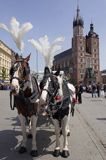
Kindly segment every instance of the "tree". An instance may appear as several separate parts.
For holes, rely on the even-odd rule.
[[[7,76],[6,73],[6,68],[3,67],[2,70],[2,76],[3,82],[5,80]]]

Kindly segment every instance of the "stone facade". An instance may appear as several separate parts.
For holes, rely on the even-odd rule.
[[[92,22],[90,25],[90,30],[86,36],[84,36],[83,32],[84,26],[84,22],[79,12],[80,12],[79,7],[77,7],[77,14],[73,21],[73,31],[72,44],[72,48],[65,51],[59,54],[54,57],[53,70],[56,70],[58,67],[71,77],[72,80],[77,83],[80,81],[85,82],[83,83],[88,84],[92,82],[92,81],[99,82],[100,82],[100,71],[99,52],[99,36],[94,31],[94,26]]]
[[[5,43],[0,40],[0,80],[3,80],[2,74],[3,70],[4,69],[6,73],[6,76],[5,80],[9,80],[9,71],[11,66],[12,60],[12,58],[14,55],[15,54],[12,49],[9,48]]]

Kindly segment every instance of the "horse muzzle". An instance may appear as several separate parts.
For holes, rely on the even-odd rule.
[[[17,95],[19,92],[18,86],[13,86],[12,84],[11,88],[11,92],[13,95]]]

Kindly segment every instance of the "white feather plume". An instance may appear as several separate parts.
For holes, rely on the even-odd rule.
[[[0,24],[0,28],[3,29],[4,29],[9,32],[8,28],[5,24],[1,23]]]
[[[20,24],[16,19],[17,18],[13,17],[12,18],[10,22],[10,26],[8,28],[5,24],[1,23],[0,24],[0,28],[5,30],[9,32],[12,37],[12,38],[14,41],[17,47],[20,51],[23,51],[24,47],[24,43],[23,40],[24,36],[26,33],[27,32],[33,28],[32,24],[28,22],[28,23],[21,24],[23,25],[21,27]]]
[[[61,48],[61,46],[57,43],[60,43],[64,41],[64,37],[59,37],[55,39],[51,45],[50,44],[48,40],[48,36],[46,35],[43,37],[41,37],[37,40],[32,39],[28,40],[38,52],[39,54],[40,52],[43,56],[45,61],[45,65],[49,67],[50,68],[52,67],[53,63],[53,58],[56,52],[60,50]]]

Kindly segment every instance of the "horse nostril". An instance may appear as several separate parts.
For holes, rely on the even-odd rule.
[[[17,90],[18,89],[18,85],[16,85],[15,89]]]
[[[15,86],[11,86],[11,89],[12,93],[16,93],[16,87]]]

